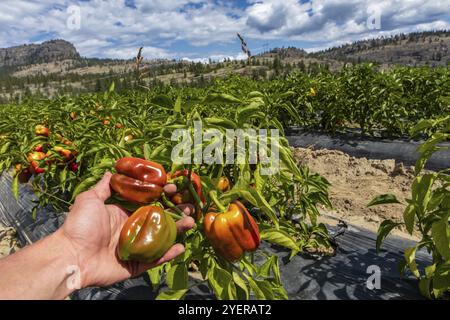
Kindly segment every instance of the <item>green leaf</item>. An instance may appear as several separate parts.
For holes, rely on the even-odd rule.
[[[415,214],[416,212],[415,207],[413,204],[409,204],[405,209],[403,214],[403,218],[405,223],[405,226],[408,232],[412,235],[414,228],[415,218]]]
[[[446,291],[450,289],[450,261],[445,261],[445,262],[437,266],[435,272],[433,280],[433,289],[438,291],[441,292]]]
[[[99,178],[95,176],[93,176],[84,180],[76,186],[72,194],[71,201],[73,201],[77,195],[87,190],[94,185],[95,185]]]
[[[260,111],[261,105],[262,104],[257,102],[253,102],[249,104],[250,105],[238,109],[236,115],[236,119],[240,121],[238,122],[244,123],[246,122],[248,117],[253,114]]]
[[[220,267],[215,263],[210,267],[207,275],[208,281],[215,294],[217,299],[222,300],[227,300],[232,299],[236,297],[236,289],[234,284],[233,277],[229,272],[224,269]]]
[[[115,88],[115,82],[113,81],[110,86],[108,92],[110,93],[114,92]]]
[[[12,187],[11,185],[13,195],[17,201],[18,199],[19,201],[19,176],[20,175],[16,174],[13,179],[12,182]]]
[[[428,299],[432,299],[430,287],[431,287],[431,279],[425,278],[421,278],[419,282],[419,289],[421,294]]]
[[[422,217],[425,213],[429,202],[432,196],[432,187],[437,176],[434,172],[431,174],[424,174],[426,175],[416,177],[413,183],[412,188],[412,197],[419,217]]]
[[[243,102],[239,99],[231,95],[222,93],[211,93],[205,98],[203,102],[206,103],[240,103]]]
[[[222,127],[226,129],[235,129],[237,128],[237,124],[231,120],[219,118],[203,118],[204,122],[208,125],[218,126]]]
[[[436,222],[432,224],[431,233],[435,244],[438,251],[442,257],[446,260],[450,260],[450,235],[449,218],[450,214],[446,214],[443,218]]]
[[[278,226],[278,220],[275,213],[270,205],[267,201],[261,194],[260,192],[252,188],[249,188],[248,185],[242,186],[235,185],[233,189],[225,193],[220,196],[220,200],[225,202],[229,202],[236,199],[240,197],[243,198],[259,209],[270,218],[277,228]]]
[[[417,247],[412,247],[405,250],[404,255],[406,262],[406,263],[413,274],[415,276],[418,278],[420,278],[420,273],[417,267],[417,266],[415,258]]]
[[[287,248],[296,251],[300,251],[300,249],[297,244],[294,238],[292,237],[286,232],[282,230],[272,229],[266,229],[261,231],[260,236],[261,234],[261,239],[263,239],[267,241]]]
[[[143,152],[144,150],[144,157],[146,160],[150,160],[151,158],[152,152],[149,144],[148,143],[144,143]]]
[[[1,147],[0,151],[0,155],[5,154],[8,150],[8,149],[11,144],[12,143],[8,142],[6,143]]]
[[[274,299],[274,295],[272,289],[272,287],[269,282],[262,280],[257,280],[253,279],[250,275],[244,274],[251,288],[254,293],[257,300],[272,300]]]
[[[185,295],[189,289],[183,289],[179,290],[169,290],[161,292],[155,299],[156,300],[181,300]]]
[[[368,207],[384,204],[392,204],[396,203],[396,204],[400,203],[396,197],[395,195],[391,194],[382,194],[384,195],[380,195],[372,199],[372,201],[366,206]]]
[[[402,224],[396,223],[391,220],[384,220],[379,227],[377,234],[376,247],[377,252],[379,252],[383,241],[393,229]]]
[[[153,288],[157,288],[159,286],[161,279],[162,271],[164,267],[163,265],[160,265],[147,270],[147,273],[148,275]]]
[[[169,288],[173,290],[179,290],[187,288],[188,284],[188,274],[187,267],[185,263],[179,263],[171,267],[167,273],[166,278],[166,282]]]
[[[166,109],[172,109],[173,107],[173,103],[171,99],[171,98],[166,95],[158,95],[152,99],[151,102],[156,105],[157,105]]]
[[[413,136],[417,135],[420,132],[424,131],[424,130],[432,127],[433,125],[433,121],[431,120],[422,120],[413,127],[410,131],[410,135]]]
[[[178,95],[176,102],[175,100],[174,108],[174,112],[179,113],[181,113],[182,100],[180,95],[179,97]]]
[[[240,300],[248,300],[249,298],[249,290],[244,280],[235,272],[233,272],[233,280],[236,286],[236,290],[237,298]]]

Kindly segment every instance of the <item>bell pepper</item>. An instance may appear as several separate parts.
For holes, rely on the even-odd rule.
[[[70,172],[71,171],[75,173],[78,171],[78,164],[75,162],[71,162],[69,165]]]
[[[184,189],[186,190],[181,190],[171,197],[171,201],[176,205],[187,203],[196,204],[194,199],[188,189]],[[202,190],[201,179],[195,172],[191,172],[191,182],[193,186],[195,191],[202,202],[205,202],[204,195],[203,197]],[[183,176],[188,177],[189,173],[189,170],[179,170],[172,174],[169,178],[174,179]]]
[[[205,234],[217,254],[229,261],[233,262],[238,260],[248,251],[255,251],[258,247],[260,243],[260,236],[258,227],[256,223],[245,207],[238,200],[230,204],[226,212],[221,213],[211,212],[207,213],[204,219],[204,228]]]
[[[219,190],[223,192],[229,191],[231,189],[231,185],[229,179],[225,176],[221,176],[223,177],[220,177],[216,185]]]
[[[36,135],[48,137],[50,132],[48,128],[43,125],[36,125],[35,128],[35,133]]]
[[[150,203],[160,198],[163,192],[163,188],[167,181],[167,176],[165,170],[160,164],[142,159],[138,158],[126,157],[117,161],[115,167],[117,173],[113,174],[110,184],[113,190],[115,191],[125,200],[137,203]]]
[[[71,160],[74,156],[72,151],[64,148],[64,147],[59,146],[55,146],[54,148],[53,146],[53,150],[58,153],[63,157],[65,161],[67,161]]]
[[[18,175],[18,179],[20,183],[27,183],[31,177],[31,173],[29,169],[28,168],[24,168],[22,164],[20,163],[19,163],[15,165],[15,174]]]
[[[40,167],[39,161],[44,160],[42,159],[46,158],[46,154],[42,152],[38,152],[36,151],[28,154],[27,158],[30,164],[30,172],[36,175],[37,175],[42,173],[46,171],[44,169]]]
[[[165,212],[161,207],[153,206],[143,206],[134,212],[126,221],[120,233],[118,249],[118,255],[121,260],[125,261],[134,260],[132,261],[151,262],[157,260],[165,254],[175,242],[176,238],[176,224],[170,215]]]
[[[33,148],[33,150],[39,152],[43,152],[43,150],[44,146],[41,144],[38,145]]]

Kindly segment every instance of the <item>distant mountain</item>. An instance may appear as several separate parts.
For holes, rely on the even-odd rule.
[[[275,55],[279,57],[280,59],[293,58],[304,58],[308,55],[306,51],[302,49],[294,47],[289,47],[285,48],[275,48],[267,52],[261,54],[258,56],[265,57],[270,57]]]
[[[0,49],[0,67],[9,66],[17,66],[53,62],[71,59],[72,60],[77,60],[81,57],[72,43],[62,40],[52,40],[37,44],[23,45],[7,48]]]
[[[325,58],[351,62],[374,62],[382,64],[397,64],[411,66],[419,66],[423,65],[438,66],[446,66],[450,61],[450,31],[435,31],[431,32],[422,32],[406,34],[401,34],[390,37],[383,37],[376,39],[358,41],[354,43],[328,49],[310,55],[319,58]]]

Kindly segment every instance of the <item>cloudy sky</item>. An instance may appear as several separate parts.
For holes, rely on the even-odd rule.
[[[236,31],[244,35],[253,53],[261,52],[266,48],[292,45],[312,51],[357,40],[404,32],[440,29],[450,29],[450,0],[257,0],[107,0],[52,0],[0,0],[0,48],[29,43],[38,43],[50,39],[61,38],[73,42],[82,56],[91,57],[128,58],[135,56],[137,47],[144,46],[144,58],[186,58],[191,59],[206,58],[241,57]]]

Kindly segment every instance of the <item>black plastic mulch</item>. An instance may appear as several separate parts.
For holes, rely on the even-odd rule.
[[[262,248],[271,254],[277,255],[280,259],[280,270],[283,283],[290,299],[332,299],[343,300],[354,299],[358,300],[365,299],[422,299],[418,289],[418,282],[410,276],[405,279],[401,279],[397,270],[397,266],[402,257],[403,249],[413,245],[413,242],[396,237],[390,237],[385,241],[382,252],[378,255],[375,251],[375,234],[369,231],[350,226],[343,235],[337,237],[338,250],[336,255],[319,259],[304,255],[297,255],[290,262],[288,258],[290,252],[282,248],[263,243]],[[38,209],[36,221],[32,218],[31,211],[35,197],[26,185],[20,186],[20,200],[16,201],[11,192],[11,176],[5,172],[0,178],[0,222],[17,230],[19,242],[23,246],[34,242],[56,230],[64,222],[64,214],[57,214],[48,208]],[[153,299],[159,292],[153,292],[148,278],[144,275],[106,288],[88,288],[80,290],[72,295],[72,299]],[[190,299],[213,299],[208,289],[204,284],[198,284],[192,279],[193,287],[185,298]],[[371,290],[367,288],[366,282],[371,275],[367,270],[369,266],[378,266],[380,271],[380,289]],[[417,259],[419,267],[430,260],[429,256],[423,252],[418,252]]]

